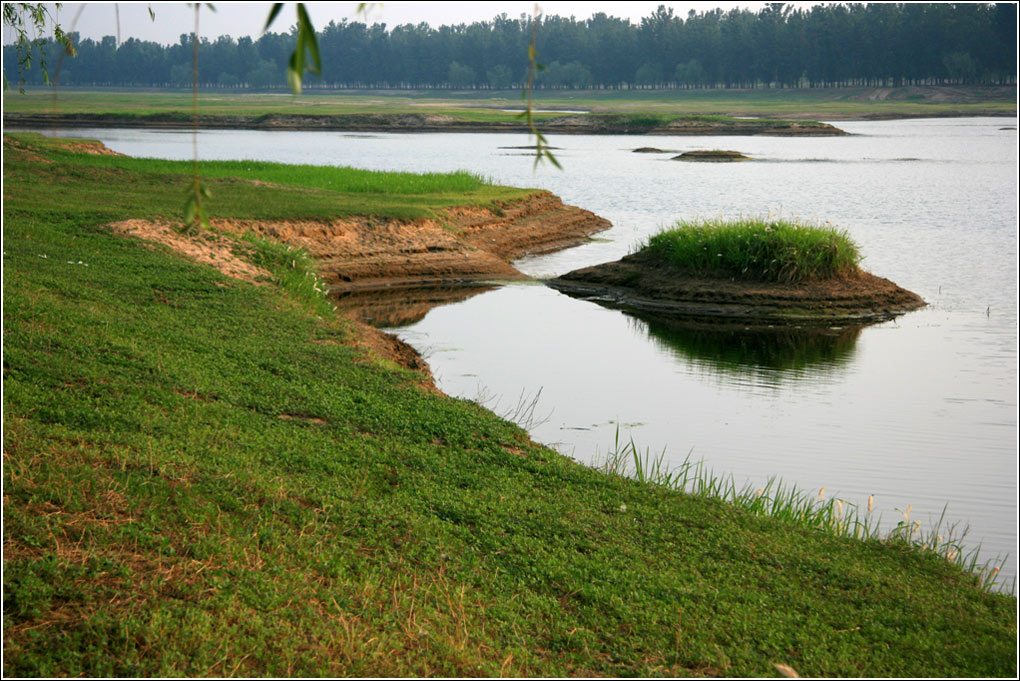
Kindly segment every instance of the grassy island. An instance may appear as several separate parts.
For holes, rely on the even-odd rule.
[[[101,146],[29,136],[3,138],[4,676],[765,676],[794,671],[804,676],[1013,677],[1016,673],[1016,599],[987,589],[987,576],[895,536],[861,540],[820,529],[823,523],[760,514],[717,499],[593,470],[531,441],[523,430],[470,402],[439,395],[426,376],[385,358],[385,339],[332,312],[308,254],[257,235],[205,231],[179,237],[218,251],[207,263],[185,256],[171,240],[153,242],[111,225],[179,219],[190,166],[103,155]],[[361,192],[331,184],[332,171],[201,165],[215,200],[207,207],[216,226],[283,216],[317,225],[369,204],[374,214],[442,216],[451,203],[510,206],[527,191],[485,185],[426,189],[379,175]],[[837,518],[835,500],[827,498],[828,517]]]
[[[787,220],[756,218],[733,221],[682,222],[650,238],[646,246],[619,261],[573,271],[547,283],[555,288],[580,297],[592,297],[609,304],[678,316],[758,323],[835,324],[881,321],[926,305],[919,296],[858,268],[862,255],[846,233],[833,228]]]

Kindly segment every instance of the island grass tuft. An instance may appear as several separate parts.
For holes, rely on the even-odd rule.
[[[830,227],[793,220],[756,217],[730,221],[722,220],[680,221],[673,227],[651,237],[643,249],[661,257],[666,263],[700,276],[712,276],[787,283],[842,277],[855,272],[862,258],[858,248],[844,231]]]

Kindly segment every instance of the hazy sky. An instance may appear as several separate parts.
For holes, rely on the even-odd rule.
[[[118,15],[121,42],[130,37],[167,44],[176,43],[182,33],[190,33],[194,26],[194,11],[183,3],[121,3],[64,3],[57,18],[65,30],[77,30],[82,36],[97,40],[106,35],[118,35]],[[426,22],[434,26],[489,20],[503,12],[512,18],[533,13],[535,2],[405,2],[387,1],[370,7],[366,18],[357,16],[358,3],[307,3],[313,23],[319,30],[331,20],[339,22],[344,19],[386,24],[391,27],[402,24]],[[538,2],[546,15],[574,16],[583,20],[598,12],[638,22],[662,4],[673,8],[676,14],[685,17],[690,9],[701,12],[716,7],[728,10],[734,7],[745,7],[757,12],[765,3],[761,2],[628,2]],[[216,13],[201,7],[199,34],[211,39],[226,34],[237,38],[246,35],[258,38],[273,3],[221,3],[215,3]],[[294,22],[296,4],[288,2],[270,30],[285,33]],[[11,42],[10,28],[4,27],[3,43]],[[148,7],[156,13],[155,21],[150,20]],[[805,6],[818,3],[788,3]]]

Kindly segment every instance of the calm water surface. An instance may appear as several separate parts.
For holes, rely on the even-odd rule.
[[[489,406],[502,413],[542,389],[536,414],[550,418],[532,429],[534,437],[588,463],[610,450],[616,433],[675,462],[702,458],[713,471],[758,486],[770,476],[863,505],[872,493],[885,524],[894,524],[911,505],[911,518],[927,524],[941,515],[970,528],[968,546],[982,545],[982,558],[1011,555],[1003,571],[1007,589],[1015,579],[1017,546],[1017,139],[1015,117],[835,123],[854,135],[840,138],[559,136],[551,140],[566,171],[532,166],[532,159],[509,147],[528,144],[527,136],[499,134],[347,134],[332,132],[207,131],[199,134],[203,159],[253,159],[419,171],[469,169],[502,184],[545,188],[612,221],[613,228],[588,245],[515,263],[528,273],[542,278],[621,257],[662,226],[681,218],[772,214],[831,222],[847,230],[865,254],[864,267],[922,295],[930,307],[877,326],[824,333],[758,332],[690,326],[674,321],[639,317],[568,297],[540,285],[505,285],[430,311],[422,320],[394,330],[427,357],[441,390],[459,397],[492,396]],[[138,156],[190,159],[191,134],[106,129],[59,132],[101,139],[116,151]],[[677,152],[694,149],[735,149],[757,160],[739,164],[687,164],[668,161],[673,154],[633,154],[632,149],[650,144]]]

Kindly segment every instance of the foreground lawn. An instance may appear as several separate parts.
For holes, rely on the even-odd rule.
[[[183,203],[183,180],[162,164],[68,153],[56,143],[25,135],[3,146],[4,674],[15,676],[315,676],[468,675],[775,676],[781,664],[808,676],[1016,676],[1016,599],[981,589],[975,576],[933,554],[894,544],[846,539],[748,513],[735,507],[591,470],[530,441],[522,430],[467,401],[447,398],[423,387],[421,377],[352,347],[360,331],[272,283],[247,284],[137,240],[115,236],[105,225],[114,220],[172,215]],[[283,171],[270,187],[214,178],[212,213],[240,218],[321,216],[345,208],[358,192],[333,191],[308,178],[287,187]],[[415,208],[436,211],[449,198],[440,192]]]

